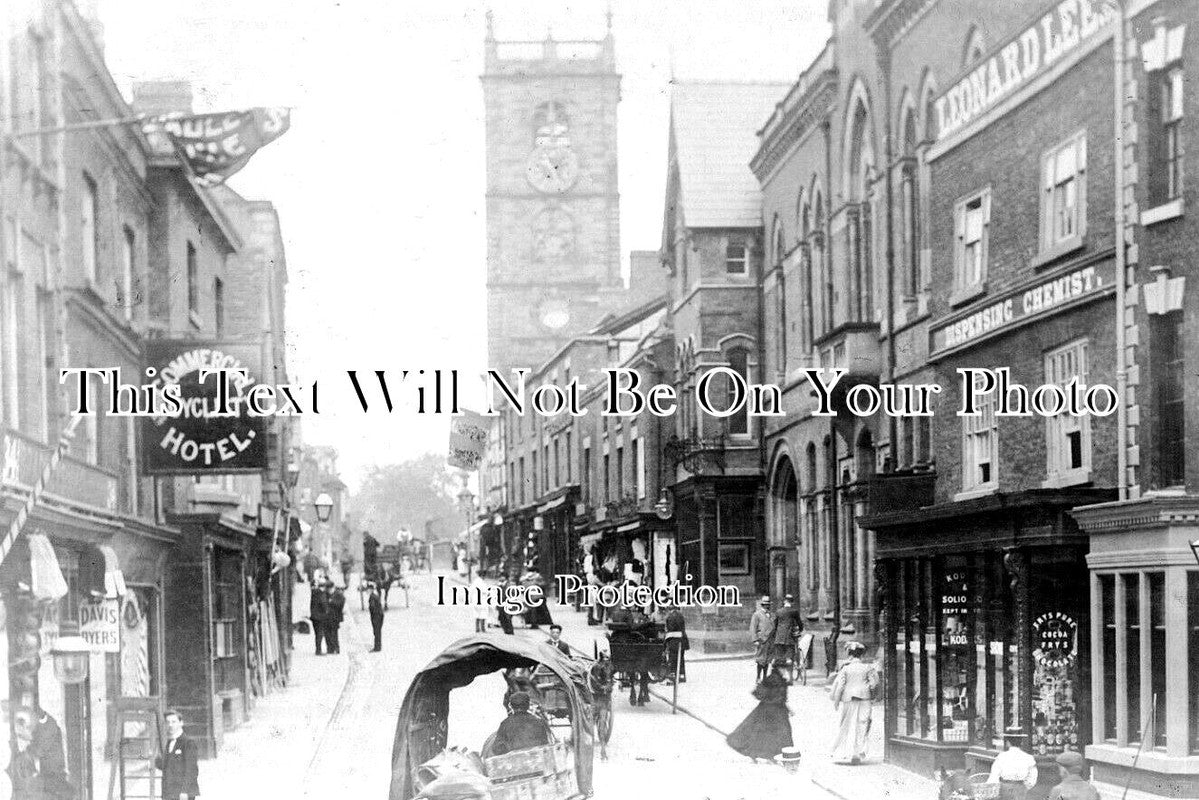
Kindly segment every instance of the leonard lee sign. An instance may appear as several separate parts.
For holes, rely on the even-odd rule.
[[[258,383],[261,372],[261,351],[259,345],[171,340],[150,340],[145,347],[145,364],[157,372],[144,380],[158,389],[167,384],[179,385],[183,409],[177,416],[143,417],[142,438],[143,461],[145,474],[169,474],[202,472],[223,473],[263,470],[267,467],[266,423],[263,417],[248,414],[244,400],[247,392]],[[246,377],[231,376],[227,383],[228,398],[222,408],[217,375],[211,374],[201,383],[200,370],[246,370]]]

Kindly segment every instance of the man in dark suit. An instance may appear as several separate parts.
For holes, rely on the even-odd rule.
[[[379,652],[382,648],[382,629],[384,618],[384,611],[378,589],[377,584],[371,583],[368,604],[371,625],[374,638],[374,645],[371,652]]]
[[[791,665],[792,671],[791,681],[793,682],[795,663],[796,645],[804,627],[799,609],[794,604],[794,597],[789,594],[784,597],[783,607],[779,609],[775,618],[772,638],[774,643],[774,662],[780,665],[787,664]]]
[[[314,583],[311,594],[310,605],[310,618],[314,636],[316,655],[324,655],[325,651],[332,652],[332,643],[328,633],[328,625],[330,613],[329,597],[325,591],[323,583]]]
[[[344,619],[344,612],[345,600],[344,591],[340,588],[332,588],[329,602],[330,608],[329,629],[330,653],[340,653],[339,629]]]
[[[179,711],[169,710],[164,717],[167,726],[168,740],[165,748],[155,760],[155,766],[162,771],[162,800],[193,800],[199,796],[197,747],[195,743],[183,733],[183,721]]]
[[[550,637],[546,643],[553,647],[557,648],[562,654],[568,658],[572,657],[569,645],[565,642],[561,640],[562,626],[553,623],[549,628],[549,633]]]
[[[555,741],[548,725],[544,720],[529,713],[530,697],[526,692],[516,691],[509,698],[510,715],[502,721],[493,739],[492,750],[493,755],[501,755],[518,750],[550,744]]]

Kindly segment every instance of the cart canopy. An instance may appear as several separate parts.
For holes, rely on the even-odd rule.
[[[585,794],[590,793],[595,734],[591,692],[588,684],[587,671],[582,664],[567,658],[555,648],[543,643],[505,634],[479,634],[454,642],[414,677],[402,704],[393,746],[390,800],[411,800],[415,793],[412,775],[414,768],[434,757],[446,747],[448,736],[449,692],[467,685],[480,676],[511,668],[531,668],[542,665],[562,680],[571,711],[573,745],[576,755],[578,788]]]

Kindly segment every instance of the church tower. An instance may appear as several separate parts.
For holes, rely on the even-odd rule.
[[[550,34],[542,41],[496,41],[489,12],[482,79],[486,117],[488,317],[489,367],[505,371],[519,367],[537,368],[570,339],[591,327],[617,304],[624,293],[620,269],[617,158],[617,107],[620,89],[609,13],[607,34],[602,40],[556,41]]]

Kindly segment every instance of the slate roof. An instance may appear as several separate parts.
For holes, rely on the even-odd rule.
[[[789,90],[790,83],[684,82],[674,83],[671,100],[671,129],[680,178],[681,203],[685,225],[692,228],[756,227],[762,224],[760,185],[748,166],[759,146],[757,133]]]

